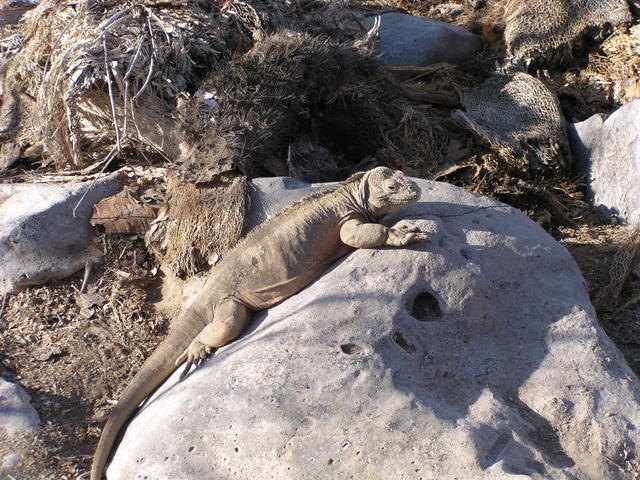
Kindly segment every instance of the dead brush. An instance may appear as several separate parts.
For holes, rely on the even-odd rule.
[[[637,228],[630,228],[626,229],[621,229],[619,234],[614,239],[617,250],[613,258],[610,268],[610,282],[596,294],[594,301],[596,308],[608,310],[627,309],[640,301],[640,291],[635,290],[624,303],[620,305],[623,295],[623,291],[628,284],[633,274],[634,269],[640,260],[640,230]]]
[[[174,2],[161,8],[139,1],[106,2],[94,0],[83,2],[45,0],[34,10],[26,24],[22,47],[8,65],[4,91],[24,92],[32,101],[21,103],[19,110],[22,124],[16,136],[20,145],[43,145],[45,155],[51,159],[59,169],[82,166],[99,159],[107,161],[126,146],[138,151],[159,153],[171,158],[177,156],[177,143],[172,141],[173,121],[171,113],[175,105],[175,96],[197,82],[202,73],[196,65],[211,65],[218,59],[222,46],[217,25],[208,14],[191,2]]]
[[[640,97],[640,25],[634,25],[627,33],[618,32],[612,35],[604,41],[599,52],[592,53],[589,57],[589,65],[585,72],[593,82],[606,89],[611,100],[617,103],[624,103]]]
[[[169,179],[165,204],[146,236],[145,241],[151,252],[159,258],[178,276],[190,276],[208,266],[215,264],[221,255],[236,244],[242,234],[248,203],[246,178],[239,175],[221,176],[215,184],[197,186],[187,182],[181,182],[175,178]]]
[[[179,109],[182,115],[183,145],[190,145],[182,159],[182,178],[195,182],[206,182],[219,174],[236,168],[249,177],[264,175],[286,175],[290,173],[286,160],[290,145],[301,136],[330,151],[345,177],[367,157],[376,157],[380,163],[394,166],[409,164],[422,172],[431,170],[441,160],[446,143],[446,136],[428,107],[414,107],[403,90],[371,54],[354,46],[291,31],[283,31],[267,37],[244,55],[218,66],[201,86],[200,94],[191,98]]]

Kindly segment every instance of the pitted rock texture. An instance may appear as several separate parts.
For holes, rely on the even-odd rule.
[[[24,435],[36,431],[40,424],[40,419],[36,411],[31,404],[29,396],[19,385],[7,381],[0,377],[0,476],[9,475],[20,461],[23,454],[21,450],[24,448]]]
[[[483,43],[480,37],[459,27],[442,22],[404,14],[388,13],[380,16],[381,20],[376,48],[381,55],[382,62],[388,66],[425,66],[436,63],[445,62],[462,65],[472,60],[483,48]],[[375,18],[369,17],[362,20],[367,29],[373,27]]]
[[[575,125],[570,129],[572,140],[572,148],[579,153],[584,170],[588,171],[590,196],[592,203],[605,216],[617,215],[624,222],[634,225],[640,225],[640,98],[622,106],[604,121],[597,115]]]
[[[68,277],[84,267],[87,260],[96,261],[101,257],[101,250],[92,244],[93,230],[89,222],[92,215],[92,206],[103,198],[115,194],[122,187],[114,173],[95,182],[59,185],[53,184],[0,184],[0,294],[6,294],[24,286],[43,283],[52,279]],[[74,209],[87,190],[87,194],[73,216]]]
[[[108,472],[108,479],[309,479],[518,479],[621,479],[624,451],[637,452],[640,445],[640,384],[615,347],[598,325],[580,272],[568,253],[539,227],[511,207],[446,184],[419,180],[423,201],[388,218],[388,224],[415,224],[432,235],[432,241],[399,249],[381,248],[355,251],[298,294],[256,317],[247,334],[223,349],[180,384],[173,375],[143,407],[127,429]],[[269,196],[270,185],[258,188]]]

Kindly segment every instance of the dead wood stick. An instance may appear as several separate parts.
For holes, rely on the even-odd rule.
[[[116,137],[116,142],[118,153],[122,150],[119,128],[117,120],[117,116],[114,96],[113,95],[113,88],[110,69],[108,62],[108,51],[106,39],[106,35],[103,39],[104,58],[105,72],[107,77],[108,91],[110,100],[112,116]]]
[[[83,280],[79,293],[84,293],[85,290],[89,279],[90,273],[92,269],[93,263],[91,260],[87,260],[85,264],[85,267]]]
[[[4,309],[5,309],[6,303],[8,296],[8,294],[4,294],[3,297],[2,303],[0,307],[0,321],[3,317]]]
[[[150,18],[148,15],[147,21],[150,37],[152,48],[152,52],[149,69],[147,76],[143,85],[138,91],[133,98],[134,101],[138,99],[141,94],[145,91],[149,84],[154,73],[155,67],[155,57],[156,45],[155,45],[153,28],[151,24]]]

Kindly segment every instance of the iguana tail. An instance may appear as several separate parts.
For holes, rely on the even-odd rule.
[[[206,324],[207,322],[199,321],[192,317],[187,321],[180,322],[147,360],[124,391],[103,429],[93,461],[90,480],[101,480],[104,469],[115,441],[121,429],[137,409],[141,402],[155,390],[164,380],[170,376],[177,367],[175,361],[189,345]]]

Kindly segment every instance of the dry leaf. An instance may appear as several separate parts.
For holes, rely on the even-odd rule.
[[[104,199],[94,206],[94,213],[90,223],[93,225],[102,225],[105,229],[105,233],[135,233],[144,234],[149,227],[151,222],[155,219],[155,209],[149,205],[141,202],[132,197],[128,190],[124,190],[118,194]]]

